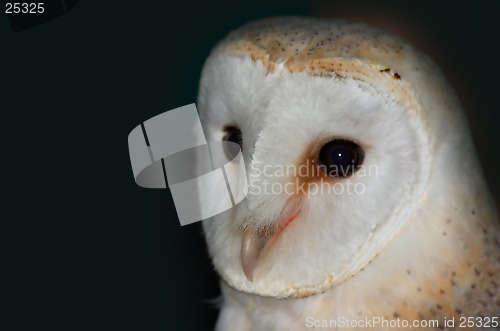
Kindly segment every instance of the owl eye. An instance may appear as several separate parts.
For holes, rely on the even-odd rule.
[[[242,144],[242,133],[240,129],[236,127],[232,126],[229,126],[224,128],[225,134],[223,140],[232,142],[237,143],[241,148]]]
[[[240,129],[234,126],[228,126],[224,128],[225,134],[223,137],[224,142],[225,141],[229,141],[238,144],[242,150],[242,133]],[[224,145],[226,155],[230,158],[234,157],[235,153],[235,151],[231,150],[231,151],[227,149],[231,147],[225,146],[229,144]]]
[[[335,139],[325,144],[321,149],[319,155],[319,161],[326,174],[332,177],[339,177],[343,178],[351,176],[359,167],[362,163],[364,158],[364,153],[361,147],[354,142],[342,139]]]

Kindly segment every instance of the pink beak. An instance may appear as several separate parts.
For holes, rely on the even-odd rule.
[[[253,275],[254,271],[262,257],[266,255],[265,253],[269,248],[281,232],[293,221],[298,217],[301,211],[300,204],[294,203],[288,203],[281,212],[279,218],[276,222],[272,232],[264,236],[260,236],[256,233],[249,230],[245,231],[243,236],[241,248],[241,261],[243,270],[248,280],[253,281]]]

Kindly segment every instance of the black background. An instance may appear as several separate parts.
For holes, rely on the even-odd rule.
[[[499,56],[497,51],[498,19],[495,9],[476,1],[467,6],[418,1],[410,2],[282,1],[223,2],[217,1],[99,1],[81,0],[73,9],[49,22],[13,33],[5,14],[0,15],[2,82],[1,106],[2,121],[3,217],[7,242],[5,271],[14,277],[6,286],[14,293],[8,304],[15,313],[16,330],[46,326],[53,330],[211,330],[218,314],[212,301],[218,294],[217,278],[208,259],[199,223],[180,228],[169,191],[143,189],[135,185],[128,156],[127,135],[136,125],[162,112],[196,101],[199,72],[212,46],[229,31],[250,20],[273,15],[299,15],[349,18],[374,24],[400,34],[431,55],[442,68],[466,108],[482,163],[492,191],[499,197],[500,179],[498,175],[500,144],[498,99]]]

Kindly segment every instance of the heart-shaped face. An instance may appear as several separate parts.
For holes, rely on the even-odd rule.
[[[209,248],[216,270],[232,286],[242,291],[273,297],[301,297],[319,292],[350,277],[366,266],[407,223],[423,195],[427,184],[431,159],[425,120],[419,102],[405,76],[418,72],[418,68],[408,65],[407,45],[398,39],[381,35],[379,31],[351,23],[301,19],[277,19],[255,23],[233,33],[213,51],[205,66],[201,81],[198,105],[207,140],[226,140],[240,144],[244,157],[249,187],[247,198],[233,209],[203,222]]]

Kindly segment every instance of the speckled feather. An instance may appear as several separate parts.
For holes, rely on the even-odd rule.
[[[422,170],[422,192],[407,198],[414,199],[414,208],[407,218],[392,227],[394,233],[388,234],[378,248],[373,250],[350,274],[336,273],[326,274],[323,282],[305,286],[281,287],[274,270],[264,264],[261,270],[270,270],[270,279],[261,271],[260,279],[250,282],[244,276],[235,254],[227,251],[235,250],[242,235],[239,223],[228,223],[226,218],[238,218],[238,212],[203,222],[208,245],[216,270],[221,274],[224,303],[218,323],[218,330],[303,330],[307,315],[318,319],[379,317],[413,320],[438,319],[467,316],[500,317],[500,234],[497,212],[481,173],[462,108],[439,70],[430,59],[399,38],[380,30],[351,22],[284,17],[253,22],[233,32],[214,49],[204,69],[200,87],[199,107],[205,130],[215,138],[221,111],[211,107],[230,108],[221,101],[212,101],[213,95],[220,94],[219,77],[237,75],[235,79],[248,79],[233,69],[245,66],[265,71],[266,76],[276,80],[303,74],[320,80],[331,79],[340,83],[354,81],[360,89],[378,97],[382,96],[405,111],[405,115],[421,124],[423,165],[429,166],[428,175]],[[266,138],[266,130],[260,128],[254,137],[244,137],[254,142],[254,150],[245,152],[246,159],[256,159],[267,149],[261,141]],[[279,248],[286,250],[286,240],[297,243],[301,233],[309,230],[300,219],[281,239]],[[286,256],[297,266],[296,254]],[[253,115],[268,117],[266,112]],[[226,225],[232,229],[224,233]],[[274,264],[285,263],[275,259]]]

